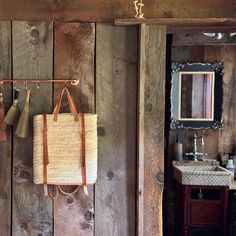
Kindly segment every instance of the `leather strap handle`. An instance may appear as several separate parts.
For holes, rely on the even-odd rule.
[[[65,91],[67,93],[67,97],[70,108],[73,114],[75,122],[76,121],[78,121],[78,113],[76,107],[72,98],[68,89],[65,86],[61,92],[60,96],[57,102],[53,112],[54,116],[54,121],[57,121],[58,119],[59,112],[61,107],[62,98]]]
[[[48,153],[48,149],[47,132],[47,117],[46,113],[44,114],[43,115],[43,175],[44,189],[44,193],[46,197],[48,195],[47,178],[47,167],[49,163]]]
[[[86,139],[85,135],[86,137],[85,126],[85,117],[84,113],[81,113],[81,124],[82,128],[81,133],[82,149],[82,161],[81,165],[82,173],[82,184],[85,185],[86,185],[87,182],[86,177]]]
[[[66,192],[66,191],[62,189],[62,187],[58,185],[59,186],[57,186],[60,192],[65,195],[71,195],[77,192],[82,186],[81,185],[77,186],[76,187],[72,192]]]

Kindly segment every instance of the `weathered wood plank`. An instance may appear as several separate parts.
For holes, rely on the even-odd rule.
[[[118,236],[135,235],[135,208],[136,174],[136,111],[137,67],[137,29],[134,27],[129,28],[121,27],[117,27],[107,24],[97,24],[96,47],[96,86],[97,96],[96,100],[98,117],[99,152],[98,167],[98,178],[95,190],[96,195],[95,200],[95,235],[99,236],[102,235],[107,236],[114,235]]]
[[[52,236],[52,205],[50,200],[44,197],[43,190],[43,186],[38,186],[33,183],[33,175],[32,171],[33,167],[33,134],[32,121],[33,115],[52,111],[52,84],[40,85],[39,91],[35,85],[27,85],[31,90],[30,115],[30,133],[28,137],[24,139],[14,136],[13,143],[13,186],[12,235],[16,236],[29,235],[43,235]],[[13,36],[13,79],[33,79],[37,80],[44,79],[52,79],[52,63],[53,59],[52,55],[53,49],[52,37],[53,33],[52,28],[52,23],[36,22],[13,22],[13,26],[12,30]],[[17,85],[15,86],[21,89],[19,104],[22,112],[25,94],[23,91],[23,85]]]
[[[8,127],[7,132],[7,141],[3,142],[0,142],[0,235],[10,236],[11,224],[11,173],[12,151],[11,152],[12,144],[11,146],[12,141],[11,128]],[[11,22],[0,22],[0,78],[11,79]],[[12,99],[11,92],[11,86],[9,83],[8,85],[4,84],[3,91],[5,109],[7,110],[10,107]]]
[[[236,115],[236,95],[235,93],[236,85],[235,81],[236,77],[236,68],[235,64],[236,54],[236,46],[224,46],[220,47],[209,47],[207,51],[209,52],[209,50],[218,52],[218,56],[216,60],[224,62],[225,68],[225,73],[223,79],[223,116],[225,125],[224,129],[219,132],[218,137],[218,152],[235,153],[236,151],[236,133],[235,129],[236,121],[235,119]]]
[[[95,24],[82,23],[59,23],[55,25],[55,59],[54,63],[55,69],[55,79],[69,79],[75,76],[81,79],[81,84],[77,87],[68,86],[75,101],[79,112],[95,112],[94,99],[95,94],[94,89],[94,62],[95,40]],[[58,199],[54,201],[54,235],[61,236],[72,236],[93,235],[94,231],[94,215],[93,186],[88,187],[89,196],[85,195],[82,189],[76,194],[66,196],[60,195]],[[60,92],[64,85],[56,85],[54,91],[54,104]],[[63,99],[62,103],[63,111],[68,111],[67,100]]]
[[[121,18],[132,18],[135,14],[133,1],[119,0],[95,0],[80,1],[68,0],[49,0],[45,1],[31,0],[30,2],[27,0],[13,0],[9,1],[2,1],[0,7],[0,19],[21,20],[70,20],[68,21],[77,20],[103,20]],[[174,18],[204,18],[212,17],[219,18],[230,17],[234,18],[236,15],[236,6],[234,0],[225,0],[223,3],[222,0],[211,0],[207,1],[203,0],[195,1],[197,0],[187,0],[175,1],[171,0],[167,1],[155,0],[146,0],[144,9],[145,17],[148,18],[161,18],[165,17]]]
[[[139,90],[139,119],[138,128],[139,132],[138,139],[138,148],[139,152],[138,157],[139,161],[138,168],[139,172],[138,199],[138,235],[146,236],[153,235],[162,235],[162,196],[164,184],[164,135],[165,81],[165,64],[166,42],[166,26],[154,26],[140,25],[140,47]]]

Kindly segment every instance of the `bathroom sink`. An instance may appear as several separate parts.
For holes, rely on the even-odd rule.
[[[219,186],[230,186],[231,180],[231,173],[227,170],[224,168],[219,166],[216,161],[202,162],[191,161],[185,162],[178,162],[174,161],[173,163],[174,171],[174,178],[180,183],[184,185],[198,185]]]

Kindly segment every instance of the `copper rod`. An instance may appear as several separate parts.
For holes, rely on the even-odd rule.
[[[32,83],[70,83],[72,85],[78,85],[80,81],[76,78],[71,78],[73,79],[68,79],[64,80],[60,79],[56,80],[42,79],[37,80],[31,79],[8,79],[10,80],[6,79],[0,79],[0,83],[25,83],[23,84]]]

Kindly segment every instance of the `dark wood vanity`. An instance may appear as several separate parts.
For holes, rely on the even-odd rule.
[[[228,212],[228,235],[231,236],[236,236],[236,181],[232,181],[232,183],[230,187],[229,194]]]
[[[229,188],[222,186],[198,186],[182,185],[176,182],[176,200],[176,212],[175,222],[176,234],[178,236],[228,236],[227,221],[228,196]],[[236,228],[236,189],[233,195],[234,201],[231,201],[231,205],[234,202],[235,206],[234,210],[235,216],[235,226],[231,226]]]

